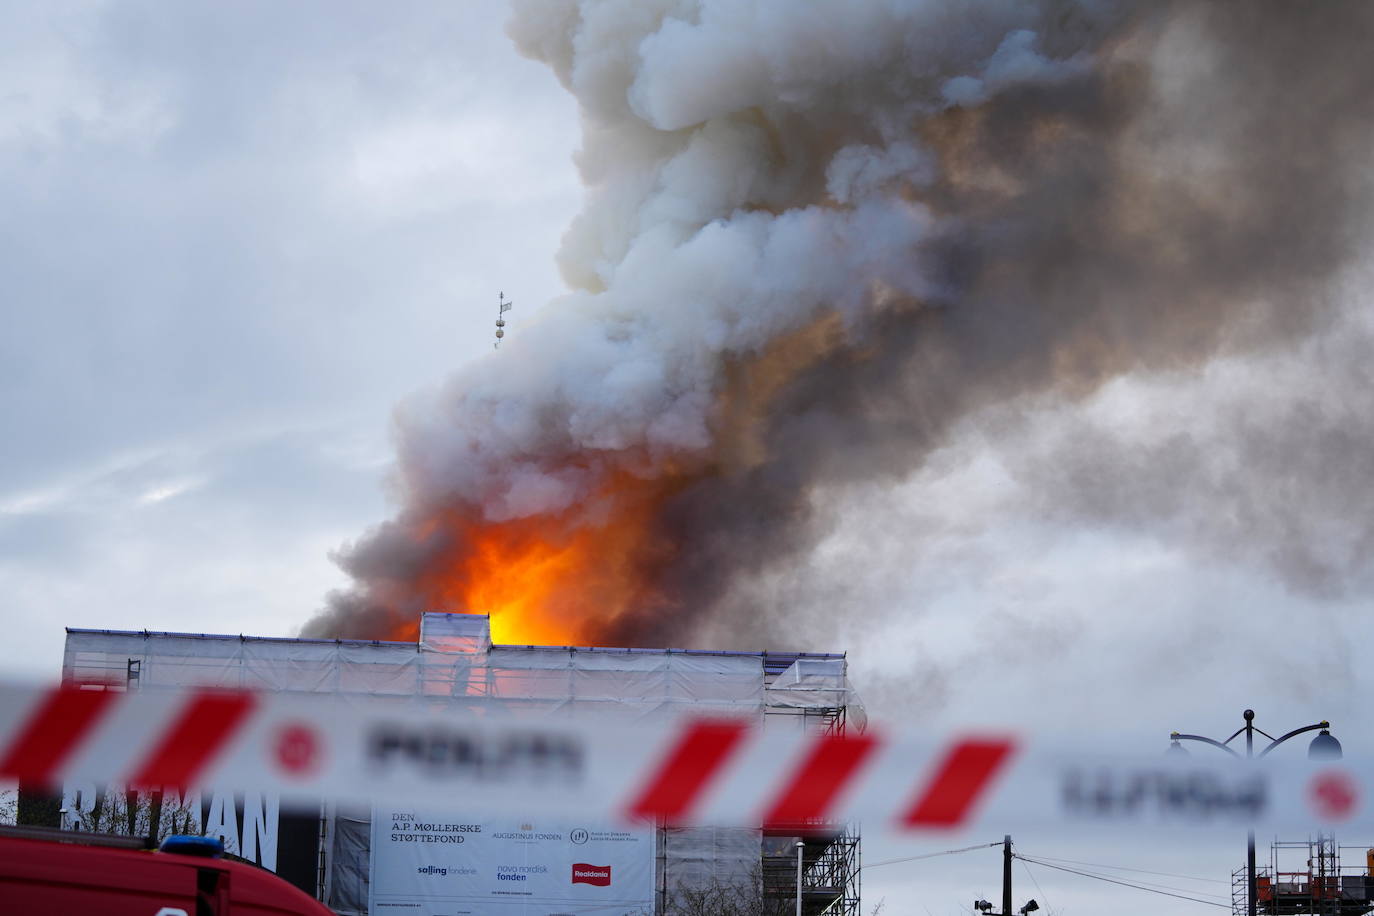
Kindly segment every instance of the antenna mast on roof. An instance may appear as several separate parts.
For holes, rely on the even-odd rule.
[[[503,292],[498,292],[498,317],[496,321],[496,325],[494,349],[499,349],[501,340],[505,335],[504,328],[506,324],[503,315],[512,308],[513,302],[505,300]]]

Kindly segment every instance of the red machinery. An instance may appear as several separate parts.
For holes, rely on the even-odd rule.
[[[0,896],[7,914],[98,913],[108,916],[331,916],[331,911],[286,881],[253,865],[223,858],[218,841],[199,837],[169,838],[158,851],[143,849],[141,839],[33,827],[0,827]]]

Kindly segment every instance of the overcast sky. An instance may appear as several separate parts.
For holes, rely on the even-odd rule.
[[[579,143],[576,106],[545,67],[518,57],[502,30],[506,12],[497,2],[0,2],[0,618],[5,624],[0,673],[9,678],[55,678],[66,626],[291,635],[344,580],[328,553],[388,516],[389,415],[398,402],[491,348],[497,291],[515,300],[511,334],[561,289],[553,254],[581,199],[572,156]],[[1296,590],[1261,565],[1198,549],[1187,532],[1057,517],[1036,500],[1047,440],[1075,436],[1079,410],[1111,428],[1142,431],[1162,422],[1184,428],[1200,402],[1243,415],[1260,378],[1323,397],[1310,348],[1176,376],[1123,379],[1070,413],[1051,406],[977,418],[904,485],[834,492],[834,529],[800,581],[762,583],[761,601],[833,595],[832,646],[850,652],[853,677],[875,716],[934,726],[996,722],[1097,733],[1129,723],[1161,749],[1170,728],[1226,735],[1249,705],[1275,730],[1329,717],[1349,745],[1370,726],[1368,576],[1335,593]],[[975,895],[997,900],[998,850],[953,859],[874,868],[864,880],[866,910],[885,899],[884,914],[966,912]],[[1049,836],[1022,841],[1027,852],[1198,874],[1225,882],[1202,888],[1226,896],[1244,845],[1140,844]],[[1038,870],[1038,890],[1018,865],[1017,905],[1032,895],[1061,913],[1210,910]],[[933,848],[873,843],[864,852],[869,863]],[[1352,291],[1353,312],[1367,312],[1367,293]],[[1001,838],[957,837],[937,848]]]
[[[50,677],[59,667],[64,626],[291,634],[343,579],[326,554],[384,516],[390,410],[404,395],[440,381],[452,367],[491,348],[498,291],[516,300],[510,330],[558,289],[552,254],[580,199],[570,155],[577,139],[575,107],[544,67],[518,58],[502,31],[505,10],[489,3],[58,3],[6,3],[0,35],[0,303],[4,320],[0,338],[0,594],[11,634],[2,659],[10,672]]]

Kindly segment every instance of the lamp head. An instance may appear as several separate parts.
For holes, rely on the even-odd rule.
[[[1318,760],[1340,760],[1343,756],[1343,751],[1340,742],[1331,734],[1327,728],[1323,728],[1313,740],[1309,746],[1308,755],[1309,759]]]
[[[1031,899],[1018,911],[1023,915],[1039,910],[1039,906],[1036,900]]]
[[[991,911],[993,907],[992,903],[986,900],[979,899],[974,902],[973,906],[975,910],[985,913],[987,913]]]

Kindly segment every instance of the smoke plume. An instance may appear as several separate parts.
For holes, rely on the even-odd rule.
[[[304,628],[307,635],[382,637],[403,633],[422,609],[486,611],[505,640],[687,646],[718,638],[795,644],[784,608],[761,603],[750,582],[802,568],[830,522],[818,494],[855,482],[901,482],[971,417],[1029,402],[1079,405],[1119,376],[1196,370],[1217,360],[1284,352],[1329,330],[1341,311],[1332,283],[1360,252],[1370,194],[1374,8],[1359,4],[866,1],[807,5],[784,0],[519,0],[507,30],[522,52],[547,63],[582,107],[585,202],[557,257],[571,291],[499,352],[465,367],[439,391],[406,405],[398,415],[400,512],[337,556],[356,583]],[[1027,454],[1021,469],[1062,515],[1176,514],[1178,500],[1094,500],[1131,476],[1149,476],[1127,444],[1087,434]],[[1326,588],[1341,566],[1277,557],[1275,574]],[[1208,461],[1190,445],[1170,452],[1182,480]],[[1282,473],[1282,461],[1259,463],[1256,473]],[[1323,512],[1341,501],[1324,491]]]

